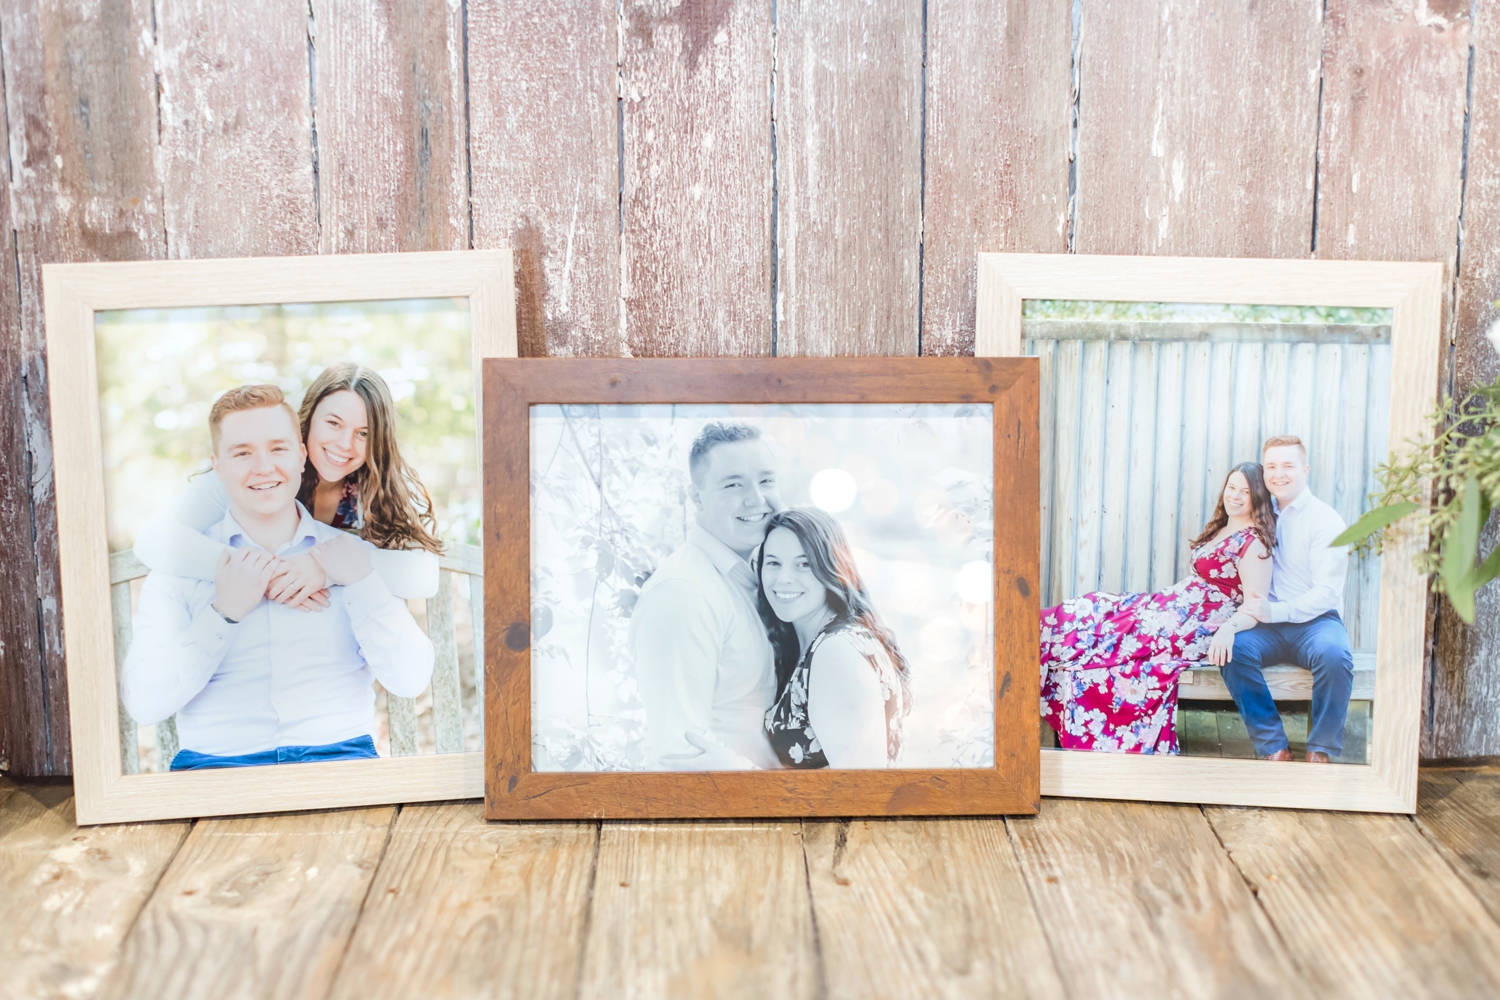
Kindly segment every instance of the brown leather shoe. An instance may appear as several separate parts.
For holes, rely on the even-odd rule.
[[[1325,752],[1313,750],[1308,752],[1306,756],[1306,761],[1310,763],[1331,763],[1330,755]]]
[[[1265,757],[1264,760],[1273,761],[1291,761],[1293,758],[1289,748],[1283,748],[1283,749]]]

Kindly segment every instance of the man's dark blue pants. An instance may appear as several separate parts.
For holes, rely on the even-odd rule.
[[[1265,757],[1287,748],[1289,744],[1278,711],[1262,673],[1263,666],[1288,664],[1306,667],[1314,674],[1307,750],[1340,755],[1353,678],[1352,656],[1347,632],[1339,614],[1331,611],[1305,623],[1263,623],[1236,635],[1232,661],[1221,668],[1222,675],[1240,713],[1258,754]]]

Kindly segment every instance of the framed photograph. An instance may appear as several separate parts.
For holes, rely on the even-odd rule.
[[[1410,813],[1415,810],[1427,584],[1411,558],[1427,541],[1409,526],[1379,557],[1330,544],[1368,508],[1376,471],[1395,445],[1422,434],[1434,404],[1440,345],[1441,264],[1411,263],[980,254],[977,354],[1036,357],[1039,363],[1041,557],[1039,662],[1043,795]]]
[[[1033,813],[1038,805],[1035,648],[1038,604],[1037,400],[1035,359],[539,360],[485,362],[488,660],[486,814],[493,819],[735,817]]]
[[[49,265],[43,275],[77,815],[84,824],[479,797],[482,793],[483,588],[479,360],[516,354],[511,252],[505,250],[421,254]]]

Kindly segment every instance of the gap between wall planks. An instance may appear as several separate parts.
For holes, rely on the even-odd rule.
[[[1436,258],[1457,266],[1453,361],[1443,376],[1460,388],[1497,372],[1496,355],[1481,337],[1500,292],[1500,157],[1494,0],[1480,0],[1471,36],[1468,0],[1368,4],[1298,0],[1273,10],[1242,0],[1209,8],[1184,0],[1150,11],[1113,0],[1082,0],[1076,204],[1067,205],[1070,4],[928,0],[876,9],[852,0],[810,5],[689,0],[678,6],[593,0],[553,11],[490,0],[388,0],[368,7],[281,0],[253,14],[148,0],[83,11],[57,1],[0,0],[6,111],[14,285],[0,278],[0,361],[7,363],[0,454],[0,557],[12,568],[0,590],[0,756],[17,775],[70,772],[38,276],[45,261],[515,245],[523,354],[765,353],[817,353],[966,353],[972,340],[972,250],[1062,251],[1070,225],[1079,251],[1292,255],[1330,256]],[[1467,630],[1439,610],[1424,755],[1500,753],[1500,590],[1480,595],[1487,623]]]

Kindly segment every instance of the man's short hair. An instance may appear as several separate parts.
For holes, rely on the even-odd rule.
[[[1262,448],[1262,456],[1268,450],[1274,447],[1294,446],[1300,448],[1305,462],[1308,454],[1306,447],[1300,438],[1295,435],[1276,435],[1266,439]]]
[[[710,451],[718,445],[737,442],[759,440],[762,436],[759,428],[745,423],[714,421],[704,426],[694,441],[689,456],[689,471],[695,483]]]
[[[296,414],[287,402],[281,388],[271,384],[250,384],[236,387],[225,392],[212,404],[209,415],[209,425],[213,449],[216,453],[220,442],[222,421],[228,413],[278,406],[284,410],[296,432],[300,437],[300,427]]]

